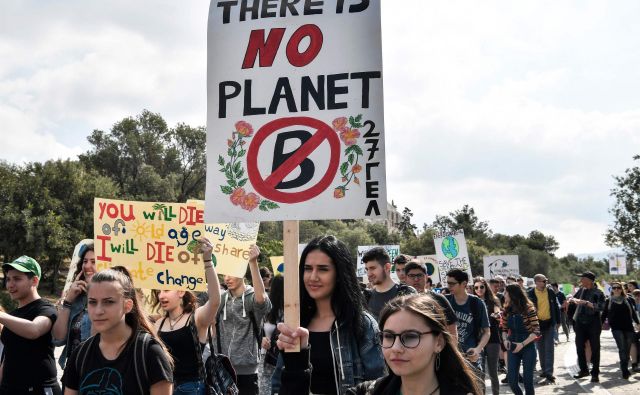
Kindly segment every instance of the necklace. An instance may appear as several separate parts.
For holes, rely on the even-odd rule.
[[[168,317],[169,319],[169,326],[171,330],[173,330],[175,326],[181,319],[184,316],[185,312],[183,311],[177,318],[176,320],[172,320],[170,316]]]

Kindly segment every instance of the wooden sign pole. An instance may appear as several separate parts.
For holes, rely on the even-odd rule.
[[[285,283],[284,292],[284,323],[291,328],[298,328],[300,325],[300,307],[299,284],[299,259],[298,255],[299,233],[299,222],[296,220],[283,221],[284,265],[284,279]],[[300,352],[299,338],[296,349],[288,349],[284,352]]]

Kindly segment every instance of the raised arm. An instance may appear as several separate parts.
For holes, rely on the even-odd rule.
[[[59,310],[57,319],[52,328],[52,336],[56,346],[61,346],[66,342],[69,326],[69,321],[71,310],[71,305],[79,298],[82,293],[87,291],[87,283],[80,279],[82,272],[82,270],[76,277],[63,299],[62,309]]]
[[[266,299],[266,292],[264,284],[261,276],[260,275],[257,259],[260,254],[260,250],[257,245],[252,245],[250,248],[249,261],[249,265],[255,296],[255,302],[258,304],[263,304]]]
[[[207,283],[208,301],[202,306],[198,307],[195,313],[195,322],[199,330],[206,330],[206,328],[214,323],[216,314],[220,303],[220,286],[219,281],[212,258],[212,251],[213,247],[208,239],[203,238],[199,240],[201,246],[201,250],[203,254],[205,276]]]

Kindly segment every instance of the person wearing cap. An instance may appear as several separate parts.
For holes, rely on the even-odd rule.
[[[548,286],[548,279],[542,274],[536,274],[534,277],[535,286],[527,291],[527,296],[533,303],[536,308],[539,322],[541,335],[539,340],[536,344],[537,348],[542,372],[540,377],[544,377],[550,383],[555,383],[554,368],[554,338],[556,326],[560,321],[560,312],[555,292]]]
[[[55,306],[39,296],[37,289],[41,276],[41,268],[36,260],[27,256],[22,256],[12,262],[2,265],[6,287],[12,300],[17,302],[18,307],[10,313],[0,313],[0,324],[5,325],[0,337],[5,347],[0,371],[2,377],[0,383],[0,395],[45,394],[61,395],[61,390],[58,384],[51,333],[51,329],[57,317],[57,312]]]
[[[600,320],[605,303],[604,293],[595,286],[595,274],[589,271],[579,274],[581,287],[572,298],[568,298],[568,302],[576,307],[573,315],[576,349],[578,357],[578,363],[580,371],[572,377],[577,379],[591,375],[591,382],[599,382],[600,362],[600,337],[602,328]],[[588,340],[590,342],[592,369],[590,373],[588,369],[585,350],[585,345]]]

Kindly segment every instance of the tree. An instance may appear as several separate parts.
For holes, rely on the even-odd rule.
[[[190,198],[204,198],[204,191],[206,175],[206,160],[205,153],[206,133],[203,127],[194,128],[184,124],[178,124],[174,129],[169,129],[163,117],[144,109],[136,118],[128,117],[114,124],[109,133],[95,129],[88,139],[92,148],[80,157],[81,162],[86,166],[114,180],[119,188],[119,196],[125,199],[147,201],[185,201]]]
[[[398,230],[399,228],[400,233],[406,237],[415,237],[415,233],[417,226],[411,223],[411,219],[413,215],[412,211],[407,207],[405,207],[401,215],[401,219],[398,225]]]
[[[640,258],[640,165],[626,169],[624,175],[614,177],[616,185],[611,191],[611,195],[616,199],[613,207],[608,211],[614,216],[614,223],[608,230],[605,237],[606,243],[613,247],[622,246],[624,250],[630,258]],[[633,156],[634,161],[640,161],[640,155]]]
[[[449,213],[449,216],[436,215],[436,218],[432,225],[432,227],[441,232],[451,232],[457,230],[464,230],[465,238],[470,239],[480,239],[484,240],[492,235],[492,233],[486,221],[480,221],[476,214],[474,209],[468,205],[464,205],[461,210],[457,210]]]
[[[537,250],[544,251],[552,255],[559,248],[559,244],[553,236],[547,236],[538,230],[534,230],[529,233],[528,237],[524,241],[527,246],[532,249]]]

